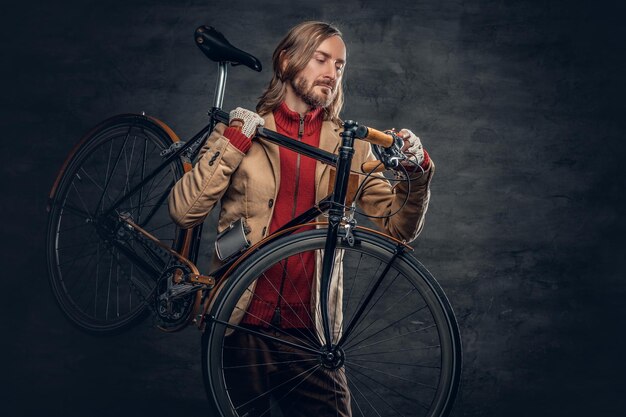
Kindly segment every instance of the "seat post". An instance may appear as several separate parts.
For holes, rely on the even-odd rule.
[[[218,78],[215,91],[214,97],[213,108],[221,108],[223,104],[224,95],[226,83],[227,75],[227,62],[218,62]]]

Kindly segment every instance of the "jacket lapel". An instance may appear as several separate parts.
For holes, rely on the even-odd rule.
[[[338,150],[338,146],[340,141],[340,135],[339,137],[340,129],[333,122],[327,121],[323,121],[320,137],[320,149],[336,154]],[[328,192],[328,186],[324,187],[324,189],[320,189],[322,176],[330,169],[330,166],[322,163],[318,161],[316,164],[315,180],[316,200],[318,201],[326,196]]]
[[[276,186],[275,189],[275,193],[276,195],[280,186],[280,157],[279,146],[275,144],[269,142],[262,139],[257,139],[259,143],[263,148],[270,162],[272,169]],[[274,118],[272,112],[263,117],[265,121],[264,127],[272,131],[276,131],[276,127]]]

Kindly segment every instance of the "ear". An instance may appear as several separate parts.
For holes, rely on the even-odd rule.
[[[279,55],[279,68],[281,77],[280,77],[282,81],[282,79],[283,75],[287,67],[288,61],[285,52],[285,50],[282,50]]]

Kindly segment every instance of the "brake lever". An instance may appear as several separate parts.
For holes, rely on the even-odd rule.
[[[380,161],[381,160],[387,169],[397,169],[401,162],[407,159],[407,156],[402,151],[404,144],[404,140],[398,136],[395,130],[388,130],[384,132],[394,139],[393,147],[385,148],[378,146],[372,146],[374,152]]]

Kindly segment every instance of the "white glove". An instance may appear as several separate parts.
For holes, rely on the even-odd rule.
[[[407,129],[401,129],[398,135],[405,140],[405,145],[403,151],[408,155],[409,159],[415,162],[420,166],[423,162],[425,157],[423,147],[419,137],[417,137],[414,133]]]
[[[241,131],[246,137],[251,138],[255,135],[257,127],[264,125],[264,119],[256,113],[249,110],[244,109],[239,107],[229,112],[229,125],[233,126],[233,121],[237,121],[242,124]]]

